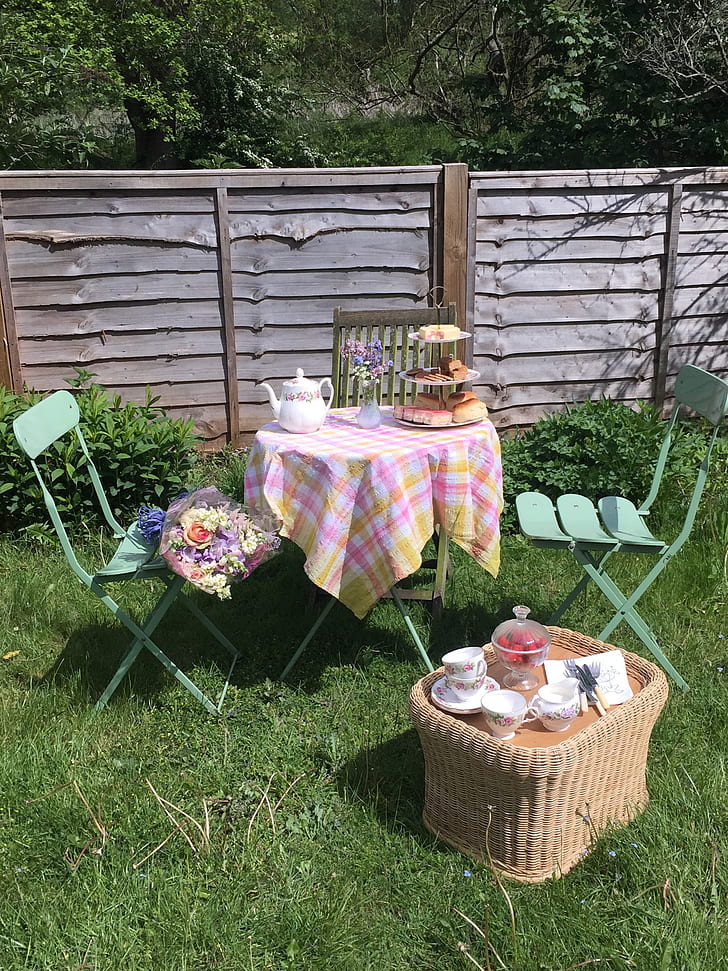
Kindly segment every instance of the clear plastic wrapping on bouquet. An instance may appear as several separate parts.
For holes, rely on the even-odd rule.
[[[213,487],[201,488],[181,497],[170,506],[166,513],[160,541],[160,553],[174,571],[202,590],[224,599],[230,597],[231,584],[244,580],[262,563],[274,555],[280,545],[280,523],[272,517],[230,499]]]

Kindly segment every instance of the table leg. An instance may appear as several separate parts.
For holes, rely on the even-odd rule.
[[[319,616],[312,627],[291,658],[281,675],[281,680],[285,679],[288,674],[292,669],[307,646],[335,604],[336,598],[330,597],[328,602],[322,610]]]
[[[285,679],[297,662],[301,655],[312,639],[333,607],[336,602],[336,598],[330,597],[328,602],[322,610],[319,616],[289,661],[281,675],[281,680]],[[404,620],[410,634],[427,668],[431,672],[435,670],[424,646],[404,605],[395,588],[391,588],[391,594]]]
[[[395,587],[391,588],[391,594],[401,613],[412,638],[420,653],[429,672],[433,672],[434,668],[410,617]]]

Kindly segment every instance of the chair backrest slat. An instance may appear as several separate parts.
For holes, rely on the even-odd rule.
[[[682,407],[688,407],[714,425],[712,435],[706,437],[706,450],[696,474],[695,482],[681,536],[684,540],[690,532],[708,474],[712,450],[722,422],[728,411],[728,382],[694,365],[684,365],[677,376],[675,386],[675,402],[668,422],[666,434],[661,447],[648,496],[638,510],[644,514],[648,513],[657,496],[672,442],[674,427]]]
[[[709,421],[714,425],[720,424],[728,411],[728,383],[722,379],[693,365],[684,365],[677,377],[675,387],[675,400],[690,408]]]
[[[358,404],[361,388],[352,380],[350,360],[341,357],[341,350],[349,339],[361,340],[366,343],[377,337],[381,340],[384,360],[393,360],[392,368],[381,379],[381,401],[388,405],[413,399],[418,389],[417,385],[400,380],[399,373],[411,367],[433,366],[442,345],[435,344],[425,347],[421,342],[409,340],[409,335],[425,325],[434,323],[457,324],[457,308],[453,302],[446,307],[404,309],[345,310],[340,307],[334,309],[333,326],[332,382],[334,389],[334,407],[344,407]]]
[[[30,458],[34,459],[57,439],[66,434],[78,424],[79,418],[78,406],[71,392],[63,390],[50,395],[16,418],[13,423],[14,432],[20,446]]]

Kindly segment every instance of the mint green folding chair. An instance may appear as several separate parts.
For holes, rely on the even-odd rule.
[[[682,547],[690,534],[708,474],[712,450],[728,408],[728,382],[697,367],[686,364],[676,378],[674,405],[666,429],[648,496],[638,508],[624,497],[610,496],[598,501],[598,510],[587,497],[574,494],[561,495],[556,502],[556,509],[545,495],[535,492],[524,492],[516,498],[516,509],[521,531],[535,547],[568,549],[584,570],[584,575],[557,609],[550,621],[555,624],[589,582],[593,581],[617,611],[597,637],[605,641],[622,621],[626,622],[678,685],[687,691],[688,685],[661,650],[653,633],[634,607],[639,599]],[[682,405],[706,419],[713,428],[706,433],[706,447],[695,475],[695,483],[683,523],[676,538],[670,544],[654,536],[646,524],[646,519],[657,497],[671,446],[673,431]],[[605,570],[606,561],[619,552],[646,554],[657,557],[657,561],[632,593],[624,594]]]
[[[186,580],[169,569],[164,559],[145,540],[136,523],[126,530],[115,519],[79,425],[79,411],[76,401],[70,392],[62,390],[50,395],[15,419],[13,429],[19,445],[28,456],[40,484],[47,509],[65,555],[74,573],[135,636],[116,672],[95,706],[96,711],[104,707],[144,647],[152,654],[213,714],[220,713],[231,675],[239,653],[233,645],[181,590]],[[42,473],[35,460],[58,440],[76,433],[95,492],[105,519],[119,543],[117,550],[103,568],[92,574],[81,565],[75,553],[49,487],[53,476]],[[233,658],[220,697],[216,703],[206,696],[152,640],[152,635],[173,603],[178,599],[201,623]],[[105,589],[107,584],[158,578],[167,588],[142,624],[138,624]]]

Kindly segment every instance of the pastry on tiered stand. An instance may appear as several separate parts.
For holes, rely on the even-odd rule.
[[[409,424],[427,426],[438,426],[476,422],[487,416],[487,406],[472,392],[446,392],[447,387],[474,380],[480,373],[470,369],[451,354],[440,354],[437,366],[422,367],[416,366],[400,373],[400,379],[420,385],[437,388],[437,393],[418,392],[412,405],[395,405],[394,418]],[[454,325],[434,324],[421,327],[418,333],[409,334],[412,340],[432,344],[451,344],[455,341],[466,339],[472,336]]]

